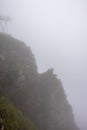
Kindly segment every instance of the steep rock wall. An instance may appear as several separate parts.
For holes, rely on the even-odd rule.
[[[73,114],[71,106],[69,105],[61,82],[53,72],[53,69],[50,69],[46,72],[40,75],[37,71],[37,67],[34,56],[31,51],[30,47],[28,47],[22,42],[6,34],[0,34],[0,90],[3,91],[3,94],[11,99],[19,109],[23,111],[24,114],[32,118],[32,119],[36,124],[38,126],[39,130],[78,130],[78,128],[75,123]]]

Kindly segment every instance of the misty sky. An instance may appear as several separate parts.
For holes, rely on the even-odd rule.
[[[38,68],[39,66],[38,71],[41,72],[45,71],[50,67],[55,69],[55,73],[57,73],[59,78],[62,80],[65,91],[70,104],[72,105],[75,117],[75,119],[81,130],[87,130],[87,100],[86,102],[87,96],[87,1],[85,0],[0,0],[0,15],[7,15],[11,17],[12,19],[11,23],[9,23],[8,28],[8,32],[17,38],[23,40],[27,45],[31,46],[31,48],[36,57]]]

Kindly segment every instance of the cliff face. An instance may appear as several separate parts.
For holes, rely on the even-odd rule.
[[[53,74],[53,70],[51,69],[46,72],[42,74],[38,74],[35,59],[31,51],[30,47],[28,47],[23,43],[21,41],[17,40],[9,35],[4,34],[0,34],[0,93],[5,96],[8,96],[23,113],[28,116],[32,118],[32,119],[36,124],[40,130],[78,130],[78,128],[75,124],[71,106],[67,103],[66,97],[61,81],[57,78],[55,74]]]

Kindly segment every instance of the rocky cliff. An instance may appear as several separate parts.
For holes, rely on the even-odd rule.
[[[69,105],[61,82],[53,72],[53,69],[50,69],[42,74],[38,74],[37,67],[34,56],[31,51],[30,47],[28,47],[22,42],[16,39],[9,35],[5,34],[0,34],[0,93],[3,95],[8,97],[16,106],[18,108],[26,115],[30,117],[34,121],[37,126],[39,130],[78,130],[78,128],[75,123],[73,114],[71,106]]]

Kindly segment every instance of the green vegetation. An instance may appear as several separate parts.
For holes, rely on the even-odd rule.
[[[6,100],[8,99],[4,97],[0,97],[0,115],[3,119],[4,129],[7,130],[36,130],[35,126],[34,125],[29,119],[25,118],[21,112],[17,110],[16,109],[14,105],[8,100]]]

